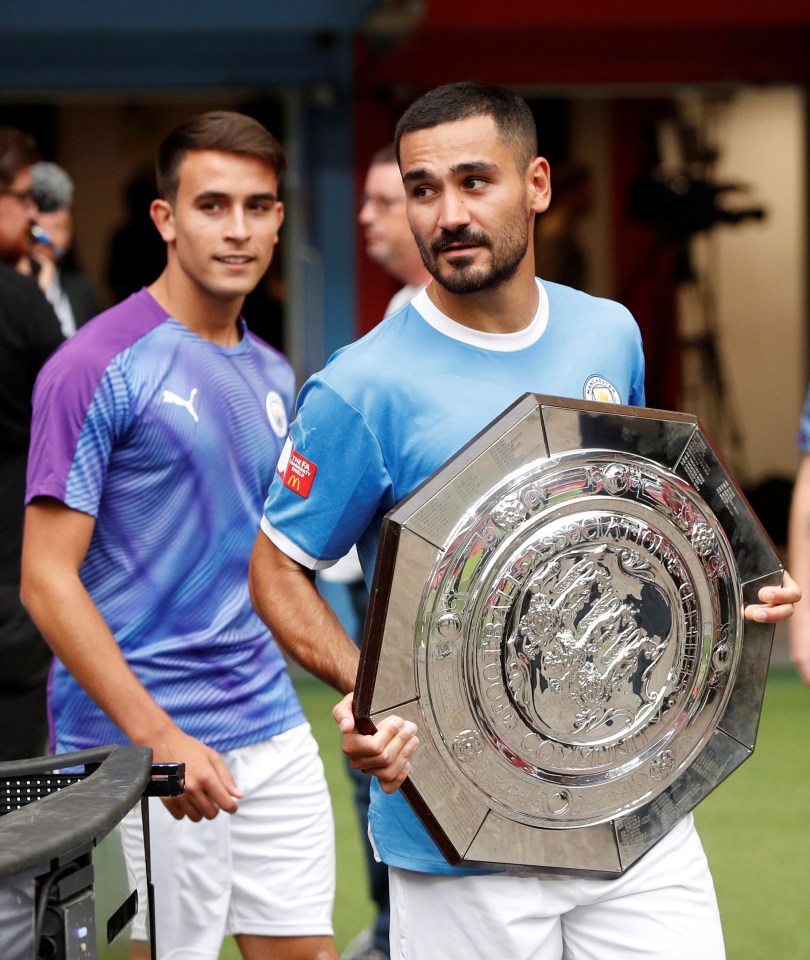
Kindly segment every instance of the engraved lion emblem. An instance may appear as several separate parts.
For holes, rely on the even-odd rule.
[[[515,703],[529,719],[562,736],[589,733],[605,735],[625,733],[645,708],[660,701],[666,684],[665,669],[657,670],[674,624],[666,596],[654,582],[650,565],[632,550],[601,545],[586,549],[575,549],[555,558],[534,576],[521,601],[517,621],[505,646],[506,673]]]

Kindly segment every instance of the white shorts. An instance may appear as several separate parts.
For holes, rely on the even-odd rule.
[[[152,871],[155,890],[157,947],[160,960],[217,960],[223,936],[242,934],[274,937],[331,936],[335,878],[334,828],[330,799],[317,746],[306,723],[265,741],[221,754],[243,794],[236,814],[219,813],[213,820],[175,820],[159,799],[149,799]],[[121,822],[122,840],[131,886],[137,885],[141,907],[133,923],[132,939],[147,939],[145,873],[140,805]]]
[[[397,869],[389,870],[391,894],[391,960],[490,960],[499,956],[513,960],[667,960],[723,960],[725,953],[715,892],[703,849],[689,814],[623,876],[612,880],[571,879],[559,880],[494,875],[455,877],[423,874]]]

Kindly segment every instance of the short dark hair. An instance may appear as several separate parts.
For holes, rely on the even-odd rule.
[[[390,143],[376,151],[373,155],[370,161],[369,166],[394,164],[398,163],[397,153],[394,143]]]
[[[286,156],[283,148],[276,138],[257,120],[240,113],[229,111],[211,111],[194,117],[175,128],[163,141],[159,148],[156,165],[158,195],[163,199],[173,203],[178,189],[180,167],[188,152],[210,150],[256,158],[264,162],[273,170],[280,181],[286,169]]]
[[[0,188],[8,188],[22,169],[32,166],[39,158],[39,154],[34,137],[14,127],[0,126]]]
[[[491,116],[501,137],[512,147],[518,169],[522,172],[537,155],[537,138],[535,121],[528,104],[520,97],[505,88],[474,81],[464,81],[438,87],[421,96],[405,112],[397,124],[395,135],[396,156],[399,161],[401,139],[405,134],[477,116]]]

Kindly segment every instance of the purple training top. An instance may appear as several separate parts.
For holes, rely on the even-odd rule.
[[[233,348],[212,344],[169,316],[144,289],[81,328],[46,364],[36,384],[26,500],[47,495],[96,518],[95,528],[80,578],[115,636],[130,666],[154,698],[184,731],[220,751],[263,740],[303,722],[304,717],[278,648],[251,606],[247,583],[248,563],[266,493],[285,436],[293,399],[294,375],[286,359],[242,327],[242,340]],[[52,680],[51,703],[56,748],[61,751],[128,741],[57,661]]]

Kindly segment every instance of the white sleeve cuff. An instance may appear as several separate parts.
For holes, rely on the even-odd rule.
[[[321,570],[333,566],[339,558],[333,559],[318,559],[309,555],[285,535],[271,525],[265,516],[262,516],[260,527],[262,531],[276,547],[296,562],[311,570]]]

